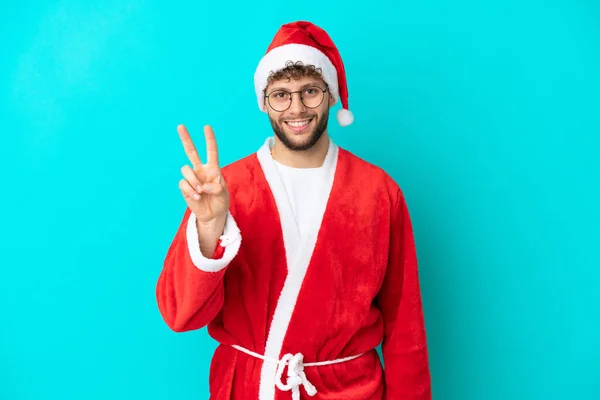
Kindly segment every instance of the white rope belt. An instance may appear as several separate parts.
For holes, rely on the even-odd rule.
[[[317,392],[316,388],[309,382],[304,372],[304,367],[331,365],[352,360],[363,355],[364,353],[335,360],[309,363],[303,363],[303,354],[299,353],[293,354],[289,353],[283,356],[281,360],[273,359],[259,354],[236,345],[231,346],[247,354],[266,361],[278,364],[276,376],[276,386],[283,391],[292,391],[292,400],[300,400],[300,395],[299,388],[301,384],[309,396],[314,396]],[[286,365],[288,365],[288,377],[287,384],[283,384],[281,378]]]

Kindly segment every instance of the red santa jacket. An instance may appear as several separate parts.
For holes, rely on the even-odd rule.
[[[330,168],[331,193],[325,196],[311,233],[301,236],[269,149],[270,137],[257,152],[222,168],[231,196],[231,204],[224,233],[211,260],[200,253],[194,215],[187,209],[167,253],[156,289],[159,310],[167,325],[176,332],[196,330],[207,326],[209,334],[220,343],[212,359],[209,379],[211,399],[232,399],[291,400],[290,386],[294,397],[317,399],[431,400],[431,384],[425,328],[419,283],[417,259],[412,227],[406,201],[400,188],[387,173],[331,142],[325,162]],[[308,365],[358,356],[358,357],[328,365]],[[287,374],[281,378],[281,360],[286,357]],[[375,348],[382,343],[383,365]],[[290,357],[296,355],[293,374]]]

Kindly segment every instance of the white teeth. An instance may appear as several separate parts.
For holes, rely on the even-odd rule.
[[[287,125],[288,124],[293,127],[301,127],[306,125],[311,121],[309,120],[305,120],[303,121],[287,121]]]

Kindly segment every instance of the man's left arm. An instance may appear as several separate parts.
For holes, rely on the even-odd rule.
[[[421,297],[416,250],[411,220],[405,199],[400,189],[393,212],[387,270],[383,285],[377,298],[377,303],[383,313],[385,333],[382,348],[386,387],[384,400],[428,400],[432,399],[431,381],[424,316]]]

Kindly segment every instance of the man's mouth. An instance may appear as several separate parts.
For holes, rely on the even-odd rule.
[[[309,119],[297,120],[293,120],[283,122],[290,128],[290,129],[296,133],[300,133],[307,129],[308,125],[312,122],[313,118],[307,118]]]

